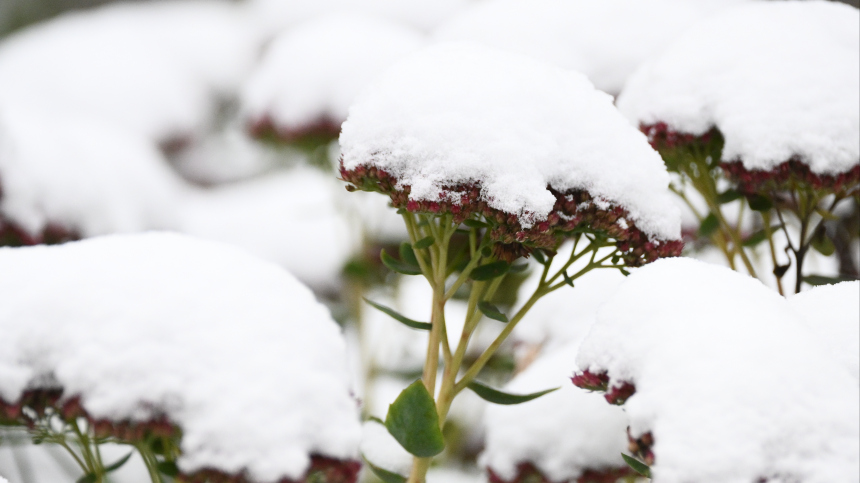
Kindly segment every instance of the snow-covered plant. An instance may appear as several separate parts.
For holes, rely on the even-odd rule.
[[[407,226],[412,243],[403,243],[398,259],[383,250],[381,260],[395,272],[424,277],[434,291],[429,323],[410,319],[376,303],[379,308],[413,328],[430,332],[422,379],[405,389],[390,408],[385,423],[390,433],[414,456],[409,482],[423,482],[432,458],[446,448],[441,429],[455,396],[468,387],[491,402],[521,402],[540,395],[515,396],[492,389],[475,379],[527,312],[542,297],[573,282],[588,271],[605,268],[621,270],[680,253],[679,216],[666,189],[668,176],[659,157],[615,109],[610,96],[597,91],[583,76],[523,57],[467,44],[441,44],[414,55],[385,72],[353,105],[340,137],[342,152],[340,173],[349,190],[377,191],[388,196]],[[530,255],[543,265],[538,286],[516,313],[506,314],[491,302],[506,274],[524,268],[513,261]],[[472,335],[484,316],[507,323],[496,339],[468,367],[463,361]],[[449,344],[444,308],[447,302],[462,290],[469,300],[458,344]],[[575,247],[557,270],[549,270],[558,246],[569,238]],[[457,235],[465,240],[456,251],[451,240]]]
[[[647,463],[656,482],[714,482],[740,481],[822,483],[840,481],[856,481],[860,470],[860,428],[858,383],[840,357],[847,344],[820,337],[808,327],[818,325],[803,319],[791,302],[756,280],[725,268],[689,259],[661,260],[634,272],[599,311],[597,321],[581,344],[576,365],[583,370],[574,377],[574,384],[585,389],[605,391],[608,402],[622,404],[630,420],[630,451]],[[834,314],[827,305],[818,305],[816,318],[829,318]],[[841,308],[827,325],[839,326]],[[650,471],[639,462],[643,474]]]
[[[782,293],[782,278],[793,263],[796,274],[794,292],[800,291],[804,278],[804,260],[812,247],[829,256],[835,249],[822,227],[842,201],[860,198],[860,115],[855,107],[860,101],[860,34],[856,8],[824,1],[797,2],[779,1],[757,3],[733,9],[690,31],[656,60],[642,67],[630,80],[618,100],[618,107],[640,126],[663,156],[669,169],[682,175],[674,190],[686,200],[701,222],[699,235],[710,238],[722,250],[733,268],[738,256],[749,273],[765,280],[770,278],[757,272],[750,252],[754,246],[767,240],[777,285]],[[724,205],[740,199],[741,207],[759,212],[760,232],[742,234],[738,220],[728,218]],[[683,184],[690,184],[706,202],[704,213],[688,197]],[[781,231],[785,238],[774,238]]]
[[[140,454],[154,483],[169,475],[182,482],[275,482],[354,483],[360,466],[357,461],[360,432],[357,403],[351,394],[344,339],[329,313],[305,286],[276,266],[254,258],[237,249],[176,235],[156,233],[95,238],[54,247],[0,248],[0,424],[27,427],[36,443],[55,443],[66,449],[85,475],[78,481],[104,482],[106,475],[128,460],[104,461],[100,445],[117,442]]]

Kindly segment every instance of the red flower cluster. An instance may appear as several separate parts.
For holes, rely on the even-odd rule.
[[[730,179],[738,185],[738,190],[745,194],[765,193],[786,190],[793,186],[808,186],[817,191],[825,191],[829,193],[839,192],[857,187],[860,183],[860,164],[856,165],[849,171],[835,175],[819,175],[811,171],[808,165],[796,158],[782,163],[770,171],[754,170],[747,170],[740,161],[726,162],[721,164],[723,170]]]
[[[280,126],[269,116],[264,116],[249,123],[247,130],[254,137],[260,139],[269,139],[278,141],[284,143],[292,143],[304,141],[311,139],[318,140],[320,143],[333,141],[339,137],[342,123],[327,117],[320,118],[314,122],[298,128],[291,128]]]
[[[610,404],[621,405],[631,396],[635,393],[635,386],[623,380],[620,384],[610,384],[609,376],[604,372],[595,374],[587,370],[576,374],[571,379],[574,385],[585,390],[594,391],[605,392],[605,398]]]
[[[178,441],[181,437],[181,429],[163,416],[142,422],[128,420],[116,421],[92,418],[83,407],[80,397],[63,398],[63,389],[54,389],[27,390],[16,403],[8,403],[0,397],[0,425],[18,425],[33,429],[39,420],[52,413],[67,421],[79,418],[86,419],[98,439],[111,437],[125,444],[134,444],[160,438]],[[338,460],[313,454],[311,466],[302,480],[282,479],[277,483],[356,483],[361,466],[360,462],[347,460]],[[231,475],[213,469],[205,469],[189,475],[177,474],[176,481],[180,483],[254,483],[243,474]]]
[[[631,453],[639,458],[649,466],[654,465],[655,458],[652,449],[654,442],[654,438],[651,432],[646,433],[637,438],[631,437],[629,427],[627,431],[628,441],[628,448]]]
[[[497,475],[492,469],[488,469],[488,474],[490,483],[615,483],[621,478],[623,478],[631,474],[630,468],[614,468],[599,470],[588,469],[580,477],[574,480],[570,479],[559,481],[550,480],[547,476],[542,473],[531,463],[522,463],[517,466],[517,475],[511,480],[506,480]]]
[[[489,225],[488,234],[496,243],[497,257],[510,261],[519,256],[527,256],[534,248],[556,249],[564,238],[583,232],[598,234],[614,239],[626,266],[640,266],[660,258],[679,255],[684,245],[681,241],[666,241],[652,240],[631,221],[625,209],[594,198],[585,190],[558,191],[549,186],[547,188],[557,199],[548,217],[528,228],[523,228],[518,216],[490,207],[481,195],[481,185],[477,183],[445,187],[437,201],[420,201],[409,199],[411,187],[397,188],[398,180],[385,171],[377,168],[360,166],[352,170],[345,170],[341,164],[340,174],[342,179],[349,183],[347,190],[376,191],[388,195],[395,207],[418,213],[451,214],[455,222],[460,223],[468,219],[478,220],[482,217]]]

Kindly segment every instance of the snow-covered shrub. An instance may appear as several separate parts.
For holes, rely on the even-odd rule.
[[[352,106],[340,138],[342,153],[340,174],[351,190],[376,191],[388,195],[408,226],[411,242],[402,244],[399,260],[384,252],[380,258],[392,270],[408,275],[423,275],[434,291],[430,323],[409,319],[388,308],[381,308],[408,326],[430,332],[422,380],[405,389],[389,410],[385,425],[402,446],[415,456],[410,481],[423,481],[431,459],[446,447],[441,430],[455,395],[468,387],[491,401],[532,399],[541,393],[524,396],[505,395],[474,380],[520,320],[541,297],[569,284],[592,269],[634,267],[680,251],[678,214],[667,190],[668,176],[658,155],[648,146],[646,138],[627,123],[614,107],[610,96],[597,91],[583,76],[522,56],[468,44],[442,44],[410,56],[381,75]],[[519,257],[531,255],[542,263],[542,276],[533,294],[510,318],[491,302],[506,273],[524,268],[511,263]],[[463,363],[470,339],[483,316],[508,323],[495,340],[467,369]],[[470,295],[462,330],[456,345],[449,344],[444,307],[460,288]],[[565,238],[577,241],[567,261],[556,271],[549,271],[555,252]],[[449,250],[455,232],[469,239],[457,250]],[[438,396],[434,399],[440,355],[444,363]],[[568,275],[567,270],[579,260],[589,260],[578,272]]]
[[[802,2],[774,1],[736,7],[686,33],[658,58],[646,64],[634,74],[617,100],[619,108],[648,135],[653,145],[661,151],[670,170],[679,172],[707,201],[707,210],[702,215],[700,234],[712,237],[732,264],[739,255],[750,274],[757,275],[748,255],[748,247],[768,240],[777,284],[793,263],[796,274],[795,292],[802,288],[804,259],[811,246],[829,255],[834,249],[820,224],[842,200],[860,197],[860,114],[855,107],[860,101],[860,28],[857,8],[831,2],[817,1]],[[734,220],[726,219],[721,204],[745,197],[746,206],[761,213],[761,232],[742,236]],[[793,259],[786,259],[774,245],[773,232],[781,230],[785,233],[787,250]],[[717,181],[726,176],[734,185],[733,189],[723,190]]]
[[[356,461],[360,433],[357,404],[350,392],[343,337],[329,314],[308,289],[277,266],[256,259],[235,248],[176,235],[157,233],[103,237],[59,246],[0,249],[0,422],[27,426],[37,441],[64,444],[92,481],[101,481],[111,464],[100,461],[98,445],[107,441],[133,445],[142,455],[155,483],[162,472],[188,482],[267,481],[354,482],[359,466]]]
[[[535,0],[526,2],[519,0],[488,0],[478,2],[441,25],[434,33],[435,39],[443,41],[475,41],[486,45],[535,57],[585,74],[599,89],[614,95],[620,92],[626,80],[642,62],[656,55],[684,31],[714,12],[748,0]]]
[[[856,380],[833,349],[821,341],[791,303],[756,280],[728,269],[689,259],[660,260],[633,273],[599,312],[597,321],[581,344],[576,366],[584,370],[574,377],[574,384],[587,389],[607,391],[606,399],[623,406],[630,419],[631,450],[648,463],[655,482],[814,482],[857,481],[860,474],[860,418],[857,411],[860,401]],[[818,308],[823,315],[829,312],[827,306]]]

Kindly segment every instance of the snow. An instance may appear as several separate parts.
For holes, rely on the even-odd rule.
[[[0,477],[0,483],[8,483],[8,481],[4,478],[1,476]]]
[[[598,320],[581,345],[576,365],[593,373],[607,371],[612,387],[625,380],[636,385],[636,393],[624,404],[634,438],[651,431],[655,440],[652,472],[656,480],[668,482],[696,481],[701,482],[754,481],[760,478],[810,482],[856,481],[860,470],[860,453],[857,382],[827,348],[818,344],[790,303],[757,281],[733,271],[689,259],[664,259],[634,271],[598,314]]]
[[[334,14],[363,14],[385,19],[425,31],[429,31],[445,20],[470,4],[471,0],[250,0],[250,7],[255,16],[260,29],[276,32],[317,17]]]
[[[546,188],[548,184],[561,191],[585,188],[594,196],[622,205],[643,232],[662,239],[677,239],[681,230],[678,211],[667,188],[670,181],[660,156],[648,146],[646,138],[634,128],[614,109],[611,97],[595,90],[585,77],[523,56],[465,43],[438,44],[406,58],[380,76],[353,105],[340,137],[344,168],[350,170],[362,165],[379,167],[399,179],[399,187],[411,186],[411,199],[439,201],[444,186],[480,182],[483,197],[491,207],[517,216],[526,228],[548,216],[556,199]]]
[[[83,406],[93,418],[144,421],[161,412],[183,429],[182,452],[177,464],[187,473],[209,466],[231,474],[246,469],[251,479],[265,481],[300,477],[308,466],[310,452],[337,458],[356,458],[360,434],[356,401],[350,396],[344,339],[328,312],[305,287],[277,266],[254,258],[235,248],[172,234],[154,233],[139,235],[116,235],[62,245],[0,250],[0,398],[16,401],[24,389],[47,377],[63,387],[67,395],[81,394]]]
[[[860,282],[854,281],[816,287],[798,294],[789,299],[789,304],[803,319],[811,331],[815,333],[828,348],[833,356],[839,359],[855,378],[860,380]]]
[[[0,183],[2,190],[0,201],[0,215],[34,235],[40,233],[49,223],[58,224],[86,236],[160,228],[165,229],[174,227],[173,206],[183,190],[184,183],[170,169],[163,157],[151,143],[144,138],[103,122],[83,116],[70,117],[17,105],[0,105]]]
[[[384,425],[371,420],[364,423],[362,429],[361,453],[367,460],[375,466],[401,475],[408,475],[412,466],[412,455],[405,451],[388,431]]]
[[[5,39],[0,45],[0,101],[12,100],[57,111],[90,114],[158,140],[184,136],[203,129],[213,115],[215,95],[229,95],[238,85],[255,59],[257,40],[241,7],[228,2],[184,0],[118,4],[64,15],[28,28]]]
[[[529,55],[584,74],[601,90],[613,94],[620,92],[626,80],[642,62],[656,55],[693,24],[721,9],[741,3],[746,0],[648,0],[534,0],[527,2],[519,0],[490,0],[476,3],[439,27],[434,34],[438,40],[470,40],[494,47]]]
[[[279,129],[298,131],[325,120],[338,125],[346,119],[349,107],[359,92],[381,71],[407,54],[423,46],[425,40],[423,35],[409,28],[387,20],[361,15],[340,14],[322,17],[288,30],[273,40],[261,62],[249,79],[243,90],[244,115],[253,120],[267,118]]]
[[[337,288],[343,267],[358,248],[358,241],[348,222],[335,203],[341,188],[332,176],[310,167],[297,167],[257,178],[198,192],[185,197],[175,209],[178,219],[178,231],[194,236],[236,245],[259,257],[283,266],[298,278],[315,289],[324,290]]]
[[[715,125],[725,137],[723,161],[741,160],[748,170],[768,170],[793,157],[801,158],[815,174],[836,174],[852,169],[860,158],[860,112],[855,108],[860,102],[860,28],[857,9],[843,4],[820,1],[774,1],[756,3],[730,10],[693,29],[679,39],[659,57],[645,65],[632,76],[618,100],[618,106],[634,123],[647,125],[663,122],[676,131],[700,136]]]
[[[486,432],[486,447],[479,459],[479,464],[489,468],[504,479],[513,480],[517,472],[517,465],[526,462],[531,463],[551,481],[576,481],[584,470],[616,468],[624,464],[619,454],[627,449],[626,429],[628,422],[621,408],[607,404],[601,394],[586,392],[572,385],[570,381],[579,340],[575,340],[542,355],[502,389],[507,392],[525,394],[558,387],[562,388],[527,403],[512,406],[488,405],[483,421]]]

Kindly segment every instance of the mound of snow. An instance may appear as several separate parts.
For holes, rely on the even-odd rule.
[[[145,421],[161,413],[183,429],[182,454],[177,463],[185,473],[208,467],[234,474],[246,469],[252,479],[263,481],[302,477],[313,453],[338,458],[356,458],[360,434],[356,403],[350,395],[344,341],[329,313],[302,284],[276,266],[258,260],[234,248],[177,235],[155,233],[142,235],[105,237],[53,247],[0,248],[0,398],[15,402],[26,388],[33,389],[46,380],[63,387],[67,396],[80,395],[84,409],[97,419]]]
[[[667,189],[669,178],[660,156],[647,144],[647,140],[615,110],[610,96],[596,90],[584,76],[526,57],[469,44],[439,44],[408,57],[381,75],[360,97],[352,107],[340,138],[345,170],[366,166],[381,168],[399,180],[399,186],[411,186],[411,198],[420,201],[439,201],[446,186],[480,182],[483,197],[490,207],[516,215],[525,228],[548,217],[556,200],[547,185],[561,191],[585,189],[593,196],[624,207],[643,232],[662,239],[677,239],[680,231],[678,210]]]
[[[821,1],[775,1],[755,3],[730,10],[688,32],[659,57],[645,65],[633,75],[618,100],[618,106],[635,124],[650,125],[663,122],[673,131],[699,135],[716,126],[726,138],[722,158],[726,162],[740,160],[749,170],[768,170],[793,157],[801,158],[815,174],[835,174],[851,170],[860,161],[860,112],[856,107],[860,102],[860,26],[857,9],[843,4]]]
[[[711,482],[772,480],[814,482],[855,481],[860,473],[860,451],[857,382],[830,349],[820,344],[789,302],[754,279],[723,268],[688,259],[666,259],[636,270],[600,310],[598,320],[582,343],[576,365],[595,374],[606,372],[612,388],[625,381],[635,385],[636,391],[623,406],[630,419],[630,433],[635,439],[650,431],[654,438],[652,474],[657,482]]]
[[[467,40],[532,56],[583,73],[601,90],[614,94],[620,92],[626,80],[642,62],[658,54],[690,26],[716,11],[747,0],[535,0],[527,2],[520,0],[490,0],[477,3],[440,26],[435,33],[436,38],[442,40]]]
[[[266,118],[278,131],[299,132],[325,122],[337,127],[346,119],[349,107],[359,93],[375,76],[405,55],[423,46],[425,40],[421,34],[397,23],[366,16],[341,14],[323,17],[289,30],[274,39],[264,57],[244,87],[242,98],[244,114],[254,123]]]

